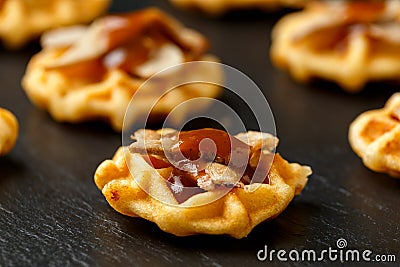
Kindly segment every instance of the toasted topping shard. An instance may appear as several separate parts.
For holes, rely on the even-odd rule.
[[[201,176],[201,181],[198,180],[198,186],[203,189],[209,191],[214,189],[216,185],[228,185],[235,186],[239,181],[241,177],[237,172],[233,170],[229,167],[225,165],[217,163],[211,163],[205,170],[205,175]]]
[[[257,149],[266,150],[272,152],[277,146],[279,142],[278,138],[268,133],[265,133],[253,131],[249,131],[246,133],[240,133],[234,136],[243,142],[251,146],[253,151],[254,150],[259,150]]]
[[[184,62],[184,56],[181,50],[176,46],[172,44],[166,44],[156,51],[151,55],[149,60],[143,64],[136,67],[133,71],[136,74],[141,77],[148,77],[171,66],[179,64]]]
[[[67,28],[56,29],[48,32],[44,33],[40,39],[41,45],[44,49],[63,47],[69,46],[73,44],[83,37],[86,33],[88,29],[88,26],[79,25],[71,26]]]

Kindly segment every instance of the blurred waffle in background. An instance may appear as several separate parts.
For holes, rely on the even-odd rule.
[[[362,90],[365,84],[371,81],[378,81],[399,80],[400,70],[400,57],[398,52],[400,48],[400,1],[322,1],[310,3],[303,11],[287,15],[280,20],[275,26],[272,33],[272,43],[270,53],[272,60],[278,67],[289,71],[292,76],[298,81],[304,83],[308,82],[314,78],[320,78],[335,82],[341,86],[345,91],[353,93]]]
[[[110,4],[111,0],[22,0],[0,0],[0,38],[5,46],[11,49],[17,49],[24,45],[33,38],[37,37],[42,33],[47,30],[63,26],[71,25],[79,23],[86,23],[91,21],[96,17],[106,11]]]

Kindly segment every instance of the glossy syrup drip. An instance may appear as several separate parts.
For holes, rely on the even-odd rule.
[[[148,155],[144,157],[145,161],[150,165],[156,169],[159,169],[168,168],[172,166],[171,164],[163,160],[151,155]]]
[[[73,78],[90,82],[97,82],[102,80],[109,69],[120,69],[135,77],[134,69],[149,60],[152,54],[165,44],[172,43],[181,49],[184,54],[185,61],[198,59],[206,49],[208,45],[202,44],[198,48],[192,47],[181,40],[176,29],[172,26],[167,17],[160,12],[153,9],[149,9],[141,12],[135,12],[123,15],[115,15],[104,18],[104,27],[102,31],[101,39],[106,41],[106,52],[97,58],[88,60],[84,60],[70,65],[54,67],[50,69],[59,71],[68,78]],[[114,57],[111,64],[109,64],[111,57]]]
[[[136,67],[148,61],[151,55],[151,52],[156,50],[166,43],[168,43],[168,40],[158,33],[151,33],[147,35],[123,44],[116,48],[97,58],[86,60],[72,64],[51,68],[49,69],[60,71],[65,76],[72,79],[77,79],[92,82],[97,82],[102,80],[109,69],[120,69],[131,75],[135,75],[132,72]],[[110,65],[107,64],[107,59],[113,52],[120,53],[121,57],[116,64]]]
[[[179,148],[182,153],[186,158],[191,160],[195,160],[199,159],[200,155],[200,142],[205,139],[211,139],[216,147],[216,156],[222,159],[225,165],[227,165],[231,159],[231,156],[240,156],[237,152],[235,155],[235,150],[239,149],[242,151],[250,151],[250,146],[246,144],[234,137],[229,135],[227,132],[220,130],[207,128],[204,129],[189,131],[180,132],[179,137]],[[214,146],[203,146],[204,152],[210,152],[213,150]]]
[[[385,1],[351,1],[346,4],[346,9],[345,13],[346,21],[349,23],[366,23],[370,22],[379,21],[382,15],[385,10]]]

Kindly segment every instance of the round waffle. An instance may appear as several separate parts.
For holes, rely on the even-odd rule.
[[[225,234],[238,238],[242,238],[248,235],[255,226],[264,221],[274,218],[283,211],[294,197],[302,191],[311,172],[310,168],[294,163],[289,163],[278,154],[273,155],[266,182],[236,185],[226,194],[222,194],[216,189],[203,190],[182,200],[178,198],[179,194],[165,180],[170,176],[168,168],[154,168],[141,154],[128,152],[126,147],[121,147],[116,153],[112,160],[105,160],[97,169],[95,175],[95,183],[102,192],[108,202],[116,211],[129,216],[139,216],[155,223],[164,231],[180,236],[199,234]],[[251,145],[251,150],[259,150],[254,141],[260,141],[253,138],[242,138],[244,134],[235,136]],[[267,136],[263,141],[272,145],[269,150],[277,144],[276,139]],[[260,133],[250,132],[247,134],[261,138]],[[221,176],[217,175],[214,182],[221,183]],[[205,188],[203,183],[198,179],[197,183],[200,187]]]
[[[373,171],[386,173],[396,178],[400,178],[400,93],[395,93],[388,101],[384,108],[381,109],[368,111],[363,113],[354,120],[350,126],[349,133],[349,140],[353,149],[362,159],[364,164]]]
[[[325,1],[323,2],[312,2],[302,11],[285,16],[278,22],[273,30],[270,54],[273,61],[278,67],[288,70],[295,79],[301,82],[307,82],[314,78],[320,78],[336,82],[345,90],[349,92],[359,92],[368,81],[397,80],[400,74],[400,57],[397,52],[400,47],[400,23],[399,19],[400,11],[400,3],[395,1]]]
[[[108,121],[117,132],[122,130],[125,112],[132,97],[143,83],[152,75],[169,66],[194,60],[217,61],[214,56],[203,54],[208,46],[207,40],[200,34],[184,27],[172,18],[157,9],[148,9],[119,16],[107,16],[97,20],[90,27],[78,26],[55,30],[42,36],[43,50],[33,57],[29,63],[22,84],[30,100],[37,106],[47,110],[56,121],[73,122],[79,122],[97,119]],[[177,105],[185,100],[197,97],[216,97],[220,91],[220,87],[210,84],[188,84],[180,87],[161,99],[152,111],[153,118],[167,114]],[[199,73],[202,77],[216,81],[222,81],[222,71],[217,64],[213,66],[192,68],[192,73]],[[142,100],[135,99],[139,103],[153,103],[156,99],[151,95],[157,95],[157,84],[153,87],[146,86],[147,94],[141,94]]]
[[[9,153],[14,146],[16,142],[18,135],[18,124],[17,120],[13,114],[9,111],[5,109],[1,108],[0,109],[0,156]]]
[[[106,10],[111,0],[92,0],[88,1],[72,0],[0,0],[0,38],[7,47],[14,48],[18,48],[31,39],[38,36],[45,31],[53,28],[80,23],[87,23]]]

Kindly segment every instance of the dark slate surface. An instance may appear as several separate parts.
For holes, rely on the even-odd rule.
[[[121,142],[121,136],[99,122],[76,125],[56,123],[44,112],[30,104],[19,84],[29,57],[40,49],[36,42],[22,51],[10,52],[0,49],[0,106],[8,108],[17,115],[21,126],[20,138],[12,153],[0,159],[0,266],[125,266],[129,265],[160,266],[192,265],[199,266],[300,265],[321,265],[313,262],[259,262],[255,254],[266,245],[271,249],[314,249],[318,252],[335,246],[339,238],[347,239],[348,248],[362,250],[370,249],[376,254],[395,254],[400,261],[399,200],[400,182],[382,174],[373,173],[364,167],[358,157],[351,151],[347,139],[348,125],[361,111],[381,107],[392,93],[399,90],[400,86],[381,84],[369,85],[363,93],[355,95],[345,94],[334,85],[320,82],[308,86],[297,84],[285,73],[272,67],[268,55],[269,37],[272,26],[285,12],[265,14],[250,12],[232,14],[220,19],[214,19],[173,9],[166,1],[132,1],[118,0],[111,6],[114,12],[128,11],[149,5],[156,5],[176,16],[184,23],[199,30],[209,37],[213,45],[212,52],[218,55],[222,61],[246,73],[261,87],[273,110],[280,139],[279,152],[290,160],[313,166],[314,172],[306,188],[277,219],[258,225],[246,239],[238,240],[222,236],[207,236],[177,237],[160,231],[155,225],[140,218],[130,218],[119,214],[110,208],[92,181],[93,174],[100,161],[111,157]]]

